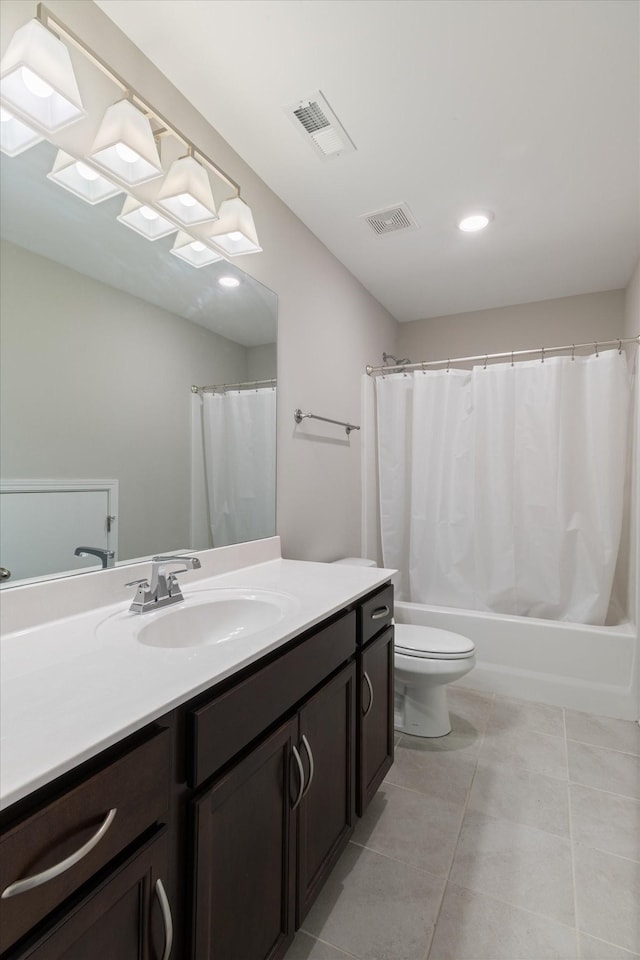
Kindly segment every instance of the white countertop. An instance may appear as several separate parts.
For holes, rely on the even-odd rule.
[[[389,580],[394,570],[275,559],[215,576],[190,581],[187,574],[181,576],[185,598],[199,591],[223,588],[239,588],[271,591],[291,597],[288,611],[280,622],[239,640],[221,644],[176,649],[151,647],[124,636],[114,638],[113,631],[96,629],[107,619],[128,609],[130,599],[5,634],[0,641],[1,716],[0,725],[0,809],[6,807],[259,658]],[[139,615],[137,619],[163,615],[159,612]]]

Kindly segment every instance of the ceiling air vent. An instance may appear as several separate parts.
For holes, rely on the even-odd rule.
[[[293,104],[285,109],[299,131],[318,155],[323,159],[332,159],[357,149],[319,90],[308,97]]]
[[[376,235],[381,235],[406,230],[416,230],[420,227],[404,202],[391,207],[362,216],[361,218],[367,222]]]

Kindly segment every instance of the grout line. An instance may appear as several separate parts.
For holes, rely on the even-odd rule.
[[[580,944],[580,938],[578,932],[578,913],[577,890],[573,833],[573,823],[570,786],[568,786],[567,791],[568,816],[569,836],[573,890],[573,897],[576,944],[576,957],[581,958],[582,954]],[[567,775],[568,773],[568,752],[566,732],[566,718],[565,709],[562,710],[565,746],[565,754],[567,765]]]
[[[438,874],[403,860],[401,860],[377,849],[350,839],[348,843],[359,849],[363,849],[391,862],[396,863],[410,870],[414,870],[435,880],[441,881],[446,874]]]
[[[590,747],[595,749],[608,751],[616,754],[620,754],[640,760],[640,754],[635,753],[631,753],[627,750],[620,750],[613,747],[605,746],[575,739],[567,736],[566,739],[569,742],[584,746]]]
[[[433,924],[431,936],[425,960],[429,960],[430,955],[442,909],[453,866],[455,859],[466,817],[470,798],[478,767],[478,763],[485,737],[486,731],[489,725],[493,713],[496,700],[494,695],[482,733],[479,739],[478,750],[475,756],[475,763],[473,773],[469,785],[464,805],[463,813],[454,846],[449,869],[446,875],[441,901]]]

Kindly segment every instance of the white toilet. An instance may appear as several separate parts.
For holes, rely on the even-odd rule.
[[[452,632],[427,626],[395,623],[395,727],[398,731],[420,737],[442,737],[449,733],[451,729],[446,697],[446,685],[459,679],[475,667],[475,644],[468,638]],[[346,558],[336,563],[376,567],[376,562],[360,558]]]

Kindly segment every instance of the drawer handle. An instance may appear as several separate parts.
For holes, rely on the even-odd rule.
[[[161,960],[169,960],[172,948],[173,940],[173,924],[171,911],[167,895],[163,885],[161,879],[157,879],[155,886],[155,891],[161,910],[165,934],[165,945]]]
[[[372,620],[378,620],[383,618],[389,615],[391,611],[389,605],[384,605],[384,606],[377,608],[372,612],[371,617]]]
[[[301,758],[296,746],[292,744],[292,751],[298,768],[300,783],[298,796],[292,806],[291,811],[295,811],[299,804],[305,792],[305,783],[304,770]]]
[[[370,712],[373,706],[374,700],[374,693],[372,684],[370,678],[365,670],[363,677],[367,685],[369,691],[370,699],[369,704],[367,708],[363,713],[363,718],[367,716]]]
[[[314,776],[314,761],[312,752],[308,741],[305,735],[302,735],[302,741],[304,746],[309,760],[309,778],[305,788],[302,794],[302,797],[306,796],[311,786]]]
[[[112,808],[95,834],[81,847],[65,859],[38,874],[17,881],[8,886],[2,893],[1,898],[6,899],[31,890],[59,876],[82,860],[104,837],[111,825],[117,812],[117,808]]]

